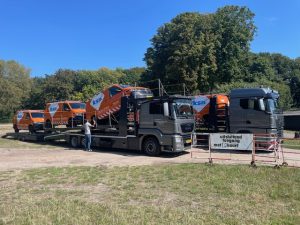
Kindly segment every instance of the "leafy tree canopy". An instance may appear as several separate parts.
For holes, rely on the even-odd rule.
[[[28,96],[31,90],[32,84],[30,77],[30,70],[22,65],[14,61],[8,61],[0,60],[0,118],[10,118],[13,112],[20,108]]]
[[[151,40],[151,47],[147,49],[145,56],[145,60],[148,67],[145,76],[148,80],[160,78],[163,83],[185,82],[190,92],[194,92],[198,90],[205,92],[212,90],[214,86],[221,82],[230,82],[235,79],[241,79],[247,69],[244,66],[248,56],[250,43],[256,31],[253,20],[254,15],[247,7],[227,6],[217,10],[215,14],[185,13],[181,14],[159,28],[156,35]]]

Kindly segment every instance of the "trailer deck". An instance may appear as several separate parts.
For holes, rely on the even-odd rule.
[[[23,141],[35,141],[40,142],[44,141],[45,133],[42,132],[38,133],[32,134],[28,132],[13,133],[7,133],[1,137],[5,138],[9,138],[18,140]]]

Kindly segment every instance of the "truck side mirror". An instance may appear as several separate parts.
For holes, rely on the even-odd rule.
[[[259,108],[261,111],[265,111],[265,105],[263,99],[261,99],[263,98],[259,99]]]
[[[164,102],[163,104],[164,116],[167,116],[168,118],[169,114],[169,106],[168,102]]]

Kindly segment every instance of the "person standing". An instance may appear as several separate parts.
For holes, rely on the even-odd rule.
[[[83,130],[84,128],[85,138],[85,151],[92,151],[90,145],[91,147],[91,132],[90,128],[95,126],[95,122],[93,123],[94,125],[93,125],[90,123],[85,119],[84,121]]]

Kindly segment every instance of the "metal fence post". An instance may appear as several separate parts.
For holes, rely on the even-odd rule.
[[[283,149],[282,145],[280,142],[280,146],[282,157],[283,163],[282,161],[282,166],[288,166],[288,164],[285,160]]]
[[[211,155],[211,134],[209,134],[208,137],[209,140],[208,141],[209,155],[209,163],[212,164],[213,162]]]
[[[256,167],[255,160],[255,137],[253,134],[252,145],[252,158],[251,165],[252,167]]]

